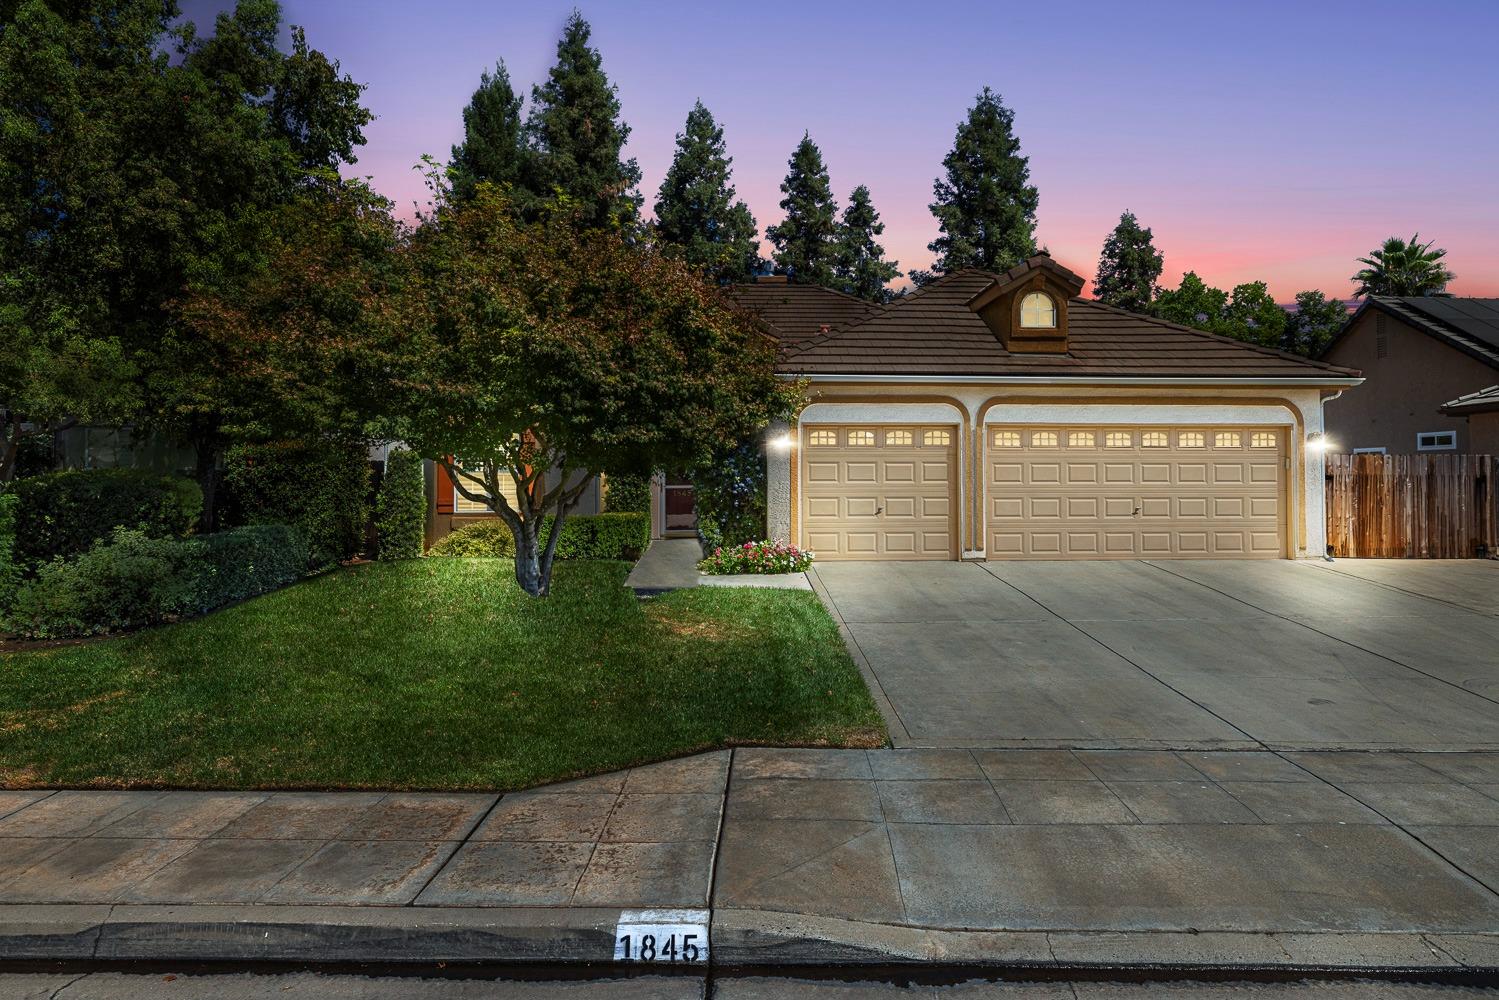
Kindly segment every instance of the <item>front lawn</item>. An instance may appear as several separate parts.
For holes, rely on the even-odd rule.
[[[885,738],[880,717],[828,614],[810,592],[704,588],[665,595],[642,604],[622,585],[628,566],[611,562],[560,563],[551,598],[537,601],[520,593],[504,560],[427,559],[347,568],[203,618],[117,640],[0,655],[0,786],[511,789],[734,743],[876,746]]]

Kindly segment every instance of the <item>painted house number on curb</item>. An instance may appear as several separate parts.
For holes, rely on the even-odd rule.
[[[694,909],[623,910],[615,929],[614,961],[668,964],[702,964],[707,962],[709,949],[707,911]]]

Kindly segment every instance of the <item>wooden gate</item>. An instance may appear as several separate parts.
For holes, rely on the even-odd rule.
[[[1393,558],[1469,558],[1496,552],[1495,459],[1488,455],[1461,454],[1401,455],[1358,454],[1326,456],[1326,505],[1329,552],[1336,557]]]

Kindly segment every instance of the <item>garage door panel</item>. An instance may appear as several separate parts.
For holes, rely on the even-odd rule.
[[[952,522],[957,506],[953,499],[954,442],[958,436],[949,428],[932,428],[901,423],[888,426],[818,426],[804,428],[802,464],[807,473],[802,493],[803,537],[820,559],[940,559],[953,557],[956,529]],[[1012,474],[1021,475],[1017,464]]]
[[[1285,554],[1284,449],[1282,433],[1233,427],[1101,428],[1033,428],[988,430],[985,442],[989,468],[987,537],[989,558],[1150,558],[1277,557]]]

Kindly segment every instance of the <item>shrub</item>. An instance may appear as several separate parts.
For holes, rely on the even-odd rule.
[[[637,560],[649,542],[649,515],[639,513],[606,513],[598,515],[579,515],[565,519],[555,552],[558,559],[592,559]],[[464,525],[433,545],[427,554],[437,556],[514,558],[514,540],[509,528],[503,521],[493,518]],[[543,544],[552,529],[553,518],[548,516],[542,524]]]
[[[690,472],[699,534],[708,549],[737,545],[762,538],[766,532],[766,496],[767,474],[765,457],[758,441],[752,441],[720,454]]]
[[[512,558],[514,554],[514,541],[509,527],[501,520],[494,518],[465,524],[438,541],[428,550],[428,555],[438,557],[495,558]]]
[[[709,575],[794,573],[805,571],[813,562],[813,554],[782,542],[754,541],[731,547],[720,547],[698,564],[698,568]]]
[[[71,470],[17,480],[12,488],[19,501],[16,511],[16,560],[27,574],[59,557],[66,558],[86,552],[99,540],[110,537],[119,526],[135,530],[153,539],[184,535],[193,527],[202,509],[202,491],[193,480],[132,469],[104,469],[96,470]]]
[[[20,579],[20,567],[16,558],[15,547],[16,538],[15,527],[15,513],[19,499],[13,494],[0,494],[0,616],[4,613],[8,606],[12,595]]]
[[[389,453],[376,502],[376,526],[378,545],[378,558],[385,560],[416,558],[422,556],[427,505],[422,459],[410,450],[400,449]]]
[[[111,538],[71,560],[57,560],[41,568],[36,578],[18,589],[9,618],[10,627],[24,636],[43,639],[91,635],[175,621],[274,589],[299,578],[306,565],[306,550],[299,533],[285,525],[263,525],[187,539],[154,539],[137,530],[118,529]]]
[[[650,485],[648,477],[625,473],[605,475],[605,510],[611,513],[648,513],[650,502]]]
[[[294,441],[235,446],[228,455],[225,481],[235,522],[241,525],[287,523],[301,532],[307,543],[310,570],[321,570],[362,551],[368,514],[369,466],[365,447],[357,443],[318,440],[310,442]]]

